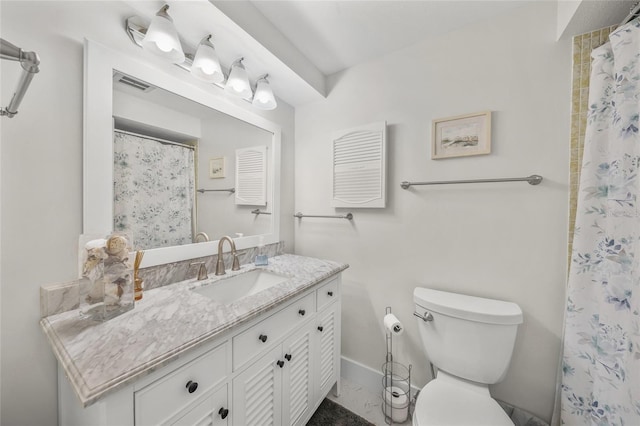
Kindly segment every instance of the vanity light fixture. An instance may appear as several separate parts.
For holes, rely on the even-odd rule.
[[[211,42],[212,35],[210,34],[201,40],[197,48],[190,71],[192,75],[201,80],[211,83],[222,83],[225,78],[216,52],[214,46]]]
[[[228,79],[225,88],[226,92],[246,99],[250,98],[252,94],[251,88],[246,70],[242,62],[245,58],[240,58],[232,63]]]
[[[265,74],[258,79],[256,84],[256,88],[252,103],[254,107],[265,110],[272,110],[277,107],[277,103],[274,95],[268,80],[267,81],[268,74]]]
[[[167,13],[169,6],[165,5],[158,12],[147,29],[144,19],[137,16],[133,16],[127,19],[125,25],[127,34],[133,43],[145,49],[169,59],[177,66],[190,73],[197,78],[220,88],[251,103],[256,109],[271,110],[277,108],[277,103],[266,74],[262,75],[256,82],[256,91],[253,97],[252,87],[246,70],[242,62],[244,57],[234,61],[229,69],[228,77],[225,84],[225,72],[220,62],[211,40],[212,36],[208,35],[201,40],[194,54],[190,53],[194,49],[188,48],[186,54],[182,49],[178,34],[172,19]]]
[[[142,47],[146,50],[163,57],[174,63],[182,63],[185,59],[185,55],[182,49],[177,31],[173,23],[173,20],[167,12],[170,6],[165,4],[156,14],[151,23],[142,42]]]

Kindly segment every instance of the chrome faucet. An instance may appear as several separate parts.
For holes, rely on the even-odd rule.
[[[194,239],[194,243],[198,243],[199,238],[202,238],[203,242],[209,242],[209,238],[207,234],[204,232],[199,232],[195,237]]]
[[[225,240],[229,242],[231,247],[231,253],[233,257],[232,271],[238,271],[240,268],[235,245],[234,241],[228,236],[223,236],[219,241],[216,268],[215,274],[216,276],[225,274],[225,270],[223,256],[223,251],[222,253],[224,242]]]

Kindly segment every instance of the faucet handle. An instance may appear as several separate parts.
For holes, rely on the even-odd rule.
[[[239,261],[236,251],[234,250],[232,254],[233,254],[233,258],[232,271],[236,271],[240,270]]]
[[[189,264],[190,266],[199,265],[198,275],[197,276],[197,280],[203,280],[208,278],[208,275],[206,267],[206,262],[202,261],[198,262],[193,262]]]

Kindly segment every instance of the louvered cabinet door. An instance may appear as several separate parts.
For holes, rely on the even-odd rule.
[[[267,200],[267,146],[257,146],[255,147],[236,149],[236,176],[235,203],[238,205],[245,205],[266,206]]]
[[[314,394],[313,390],[312,357],[313,323],[309,323],[293,336],[283,343],[283,356],[285,360],[285,366],[283,370],[283,425],[301,425],[309,417],[313,404]]]
[[[317,326],[315,330],[317,360],[316,365],[316,384],[322,396],[326,395],[337,380],[339,372],[340,330],[340,323],[339,314],[340,304],[335,302],[330,305],[318,313]]]
[[[386,122],[380,122],[336,132],[333,139],[333,189],[332,206],[346,208],[352,207],[365,208],[384,208],[386,204]]]
[[[256,362],[233,380],[233,424],[247,426],[266,426],[271,425],[280,426],[282,421],[282,368],[276,362],[283,361],[282,354],[282,347],[279,345]]]

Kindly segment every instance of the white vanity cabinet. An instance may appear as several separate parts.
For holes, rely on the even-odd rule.
[[[314,286],[278,307],[259,315],[247,323],[225,331],[219,338],[205,344],[155,372],[142,378],[103,398],[86,408],[82,408],[59,367],[59,425],[66,425],[183,425],[243,426],[268,424],[279,425],[304,425],[336,382],[339,390],[340,360],[340,275],[338,274]]]

